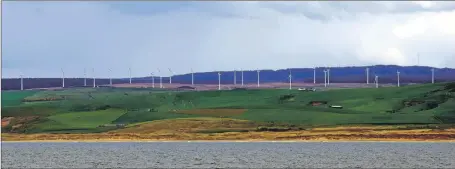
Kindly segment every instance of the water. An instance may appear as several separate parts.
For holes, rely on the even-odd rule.
[[[377,142],[325,143],[266,143],[262,142],[248,143],[218,142],[194,142],[128,143],[123,143],[2,143],[2,168],[147,168],[271,168],[455,168],[455,143],[383,143]]]

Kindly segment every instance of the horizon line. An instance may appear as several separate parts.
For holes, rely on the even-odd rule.
[[[313,69],[330,68],[328,69],[337,68],[364,68],[381,66],[385,66],[406,67],[419,67],[423,68],[444,69],[455,69],[455,68],[443,67],[438,67],[426,66],[416,65],[404,66],[389,64],[391,65],[383,64],[376,64],[378,65],[362,66],[331,66],[323,67],[325,66],[319,67],[313,67],[291,68],[269,69],[254,69],[242,70],[244,69],[236,70],[238,69],[230,70],[211,71],[191,72],[192,70],[191,68],[189,73],[185,73],[177,74],[169,76],[161,76],[163,78],[167,78],[176,76],[191,75],[192,73],[196,74],[201,73],[210,73],[223,72],[248,71],[258,71],[256,70],[265,71],[280,71],[292,69]],[[154,71],[152,77],[149,73],[149,75],[132,77],[131,76],[132,79],[137,78],[155,77],[159,78],[160,77],[159,75],[155,75]],[[51,79],[56,78],[61,78],[63,77],[23,77],[24,79],[28,79],[51,78]],[[21,75],[17,76],[19,77],[12,77],[4,78],[2,75],[1,79],[20,79]],[[112,79],[129,79],[130,77],[117,77],[115,78],[113,76]],[[64,78],[75,79],[80,78],[84,78],[83,75],[80,77],[64,77]],[[96,77],[94,78],[103,79],[110,79],[111,77]],[[87,76],[86,78],[92,80],[93,76]],[[23,73],[22,76],[24,76]]]

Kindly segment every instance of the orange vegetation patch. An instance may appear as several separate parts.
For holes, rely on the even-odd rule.
[[[18,129],[19,129],[25,125],[26,125],[40,118],[38,117],[40,116],[19,116],[17,117],[7,117],[2,119],[1,128],[5,127],[9,125],[12,125],[11,131],[6,131],[8,132],[12,132],[17,130]]]
[[[108,133],[139,133],[143,134],[156,133],[188,133],[197,132],[210,129],[210,130],[219,129],[239,129],[254,130],[259,125],[250,121],[225,118],[182,118],[180,119],[176,119],[158,120],[150,122],[141,123],[130,125],[123,129],[111,131]]]
[[[24,123],[24,124],[35,120],[39,118],[39,116],[23,116],[21,117],[15,117],[14,119],[14,123]]]
[[[23,99],[23,102],[33,102],[48,101],[54,101],[63,100],[62,97],[47,97],[45,98],[27,98]]]
[[[12,117],[4,117],[6,118],[2,118],[1,121],[1,127],[5,127],[9,125],[11,120],[14,118]]]
[[[180,110],[176,112],[178,113],[191,114],[198,115],[217,116],[228,117],[232,116],[239,115],[243,114],[248,109],[195,109],[191,110]]]

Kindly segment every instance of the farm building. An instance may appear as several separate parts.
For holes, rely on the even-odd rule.
[[[343,107],[339,105],[331,105],[330,108],[342,109]]]
[[[316,91],[316,89],[312,88],[298,88],[299,91]]]

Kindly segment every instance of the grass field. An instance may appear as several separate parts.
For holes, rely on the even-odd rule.
[[[57,133],[86,133],[107,131],[119,129],[114,124],[141,124],[155,121],[187,118],[191,119],[204,118],[223,118],[228,117],[234,120],[244,120],[256,124],[255,127],[266,126],[283,126],[312,127],[346,125],[398,125],[455,124],[455,99],[453,83],[414,85],[399,87],[344,89],[310,92],[282,89],[242,90],[220,91],[179,92],[173,91],[160,91],[149,89],[104,88],[79,88],[54,91],[24,91],[2,92],[2,118],[13,117],[11,123],[4,127],[4,131],[11,132],[40,133],[46,132]],[[206,133],[216,132],[241,131],[247,130],[238,126],[222,126],[211,130],[205,129]],[[13,120],[34,116],[40,118],[31,122]],[[330,105],[341,105],[342,109],[331,108]],[[315,101],[327,104],[315,105],[310,105]],[[49,101],[45,98],[59,98],[59,100]],[[183,125],[169,125],[171,129]],[[194,120],[187,123],[194,127]],[[33,102],[22,103],[25,99]],[[167,121],[173,124],[177,121]]]
[[[79,131],[92,130],[97,128],[103,125],[110,124],[116,119],[125,113],[125,110],[111,109],[94,111],[84,112],[77,112],[65,113],[48,116],[46,121],[35,126],[35,130],[48,131]]]
[[[12,106],[16,106],[22,104],[22,99],[27,98],[25,97],[31,96],[38,92],[39,91],[2,91],[1,93],[2,97],[1,100],[1,104],[2,108],[5,107]]]

